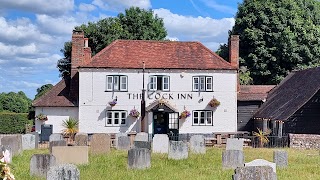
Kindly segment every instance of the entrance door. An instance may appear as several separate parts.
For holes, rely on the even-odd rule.
[[[154,112],[153,115],[153,119],[154,119],[153,123],[154,129],[153,127],[154,132],[152,133],[157,134],[167,134],[168,132],[168,113],[162,112]]]

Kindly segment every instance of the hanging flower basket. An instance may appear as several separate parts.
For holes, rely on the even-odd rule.
[[[43,121],[47,121],[48,119],[47,115],[45,115],[41,113],[39,114],[35,117],[36,120]]]
[[[215,98],[213,98],[213,100],[212,98],[208,104],[209,106],[214,107],[214,108],[219,106],[220,104],[220,102]]]
[[[135,109],[132,109],[129,114],[129,115],[135,118],[138,118],[140,116],[140,112],[134,108]]]
[[[179,117],[179,119],[184,119],[191,116],[191,115],[190,111],[186,110],[185,110],[182,112],[181,113]]]
[[[115,106],[117,104],[117,100],[115,99],[111,101],[110,100],[109,104],[111,107]]]

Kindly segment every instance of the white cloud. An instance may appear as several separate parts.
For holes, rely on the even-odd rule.
[[[95,10],[96,8],[97,7],[91,4],[81,3],[80,2],[79,9],[81,11],[85,11],[89,12]]]
[[[203,3],[207,6],[217,11],[227,13],[234,15],[237,11],[237,9],[233,8],[232,7],[220,4],[215,1],[202,0]]]
[[[40,29],[45,32],[51,34],[61,34],[70,35],[75,26],[79,24],[80,23],[77,23],[75,18],[71,16],[63,16],[56,18],[46,15],[36,15],[37,21],[39,25],[39,29]]]
[[[7,9],[15,9],[34,13],[43,14],[57,15],[58,16],[62,14],[64,14],[73,10],[74,2],[74,0],[1,0],[1,5],[0,9],[6,10]]]
[[[116,11],[121,11],[132,6],[138,7],[142,8],[147,9],[151,8],[151,4],[150,0],[94,0],[92,3],[100,8],[105,10]]]

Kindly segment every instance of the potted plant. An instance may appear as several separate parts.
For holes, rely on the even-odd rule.
[[[132,109],[129,114],[129,115],[135,118],[138,118],[140,116],[140,112],[134,108],[135,109]]]
[[[117,100],[115,99],[113,99],[113,100],[109,102],[109,105],[112,107],[116,105],[117,104]]]
[[[74,139],[75,134],[78,132],[78,120],[77,120],[74,118],[69,118],[65,120],[64,120],[62,124],[62,125],[65,129],[62,130],[63,135],[70,138],[71,140],[75,140]]]
[[[271,132],[271,130],[269,129],[265,132],[259,128],[257,128],[258,132],[253,132],[253,135],[258,138],[259,142],[259,147],[261,148],[266,144],[269,142],[268,136]]]
[[[182,112],[181,113],[179,117],[181,119],[183,119],[188,117],[192,114],[189,112],[191,111],[185,110]]]
[[[214,108],[219,106],[220,104],[220,102],[215,98],[214,98],[210,100],[208,104],[209,106],[214,107]]]
[[[47,121],[48,120],[47,115],[45,115],[41,113],[39,114],[35,117],[36,120],[43,121]]]

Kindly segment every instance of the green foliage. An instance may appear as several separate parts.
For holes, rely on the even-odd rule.
[[[166,30],[164,26],[163,20],[156,15],[154,15],[152,10],[147,10],[141,9],[137,7],[132,7],[125,10],[125,14],[121,13],[116,17],[111,17],[100,20],[96,22],[88,22],[88,24],[83,24],[80,26],[75,27],[76,30],[80,30],[84,31],[85,37],[89,38],[89,47],[91,47],[92,54],[94,55],[99,52],[104,48],[115,40],[119,39],[142,40],[164,40],[167,34]],[[60,50],[64,54],[64,58],[60,59],[57,64],[61,77],[67,78],[70,76],[71,66],[71,48],[72,50],[71,42],[66,42],[63,49]]]
[[[17,93],[13,92],[5,93],[1,93],[0,96],[0,112],[5,111],[9,112],[22,113],[27,113],[29,110],[31,106],[31,99],[30,99],[26,96],[24,92],[20,91]]]
[[[40,97],[51,89],[53,86],[52,84],[46,84],[37,89],[37,94],[35,95],[35,99],[39,98]]]
[[[254,136],[256,136],[259,140],[259,146],[262,147],[269,142],[268,135],[272,132],[269,130],[265,132],[258,128],[257,127],[258,132],[252,132]]]
[[[73,139],[75,134],[78,132],[78,123],[79,123],[77,119],[71,118],[67,118],[69,119],[64,120],[62,124],[62,125],[64,128],[62,133],[66,136],[71,137],[71,139]]]
[[[263,1],[251,0],[245,0],[238,8],[235,25],[229,33],[240,35],[240,66],[246,66],[250,72],[254,84],[273,84],[278,83],[291,71],[298,68],[319,65],[320,55],[320,2],[315,0],[267,0]],[[227,60],[228,58],[227,45],[222,45],[217,53]]]
[[[24,133],[25,129],[25,125],[29,123],[29,121],[27,117],[27,113],[0,113],[0,125],[1,123],[0,130],[0,134],[13,134],[18,133],[16,134]]]
[[[250,76],[250,71],[248,71],[246,67],[242,66],[241,68],[240,66],[239,72],[239,76],[240,84],[243,85],[247,85],[252,84],[253,79]]]

